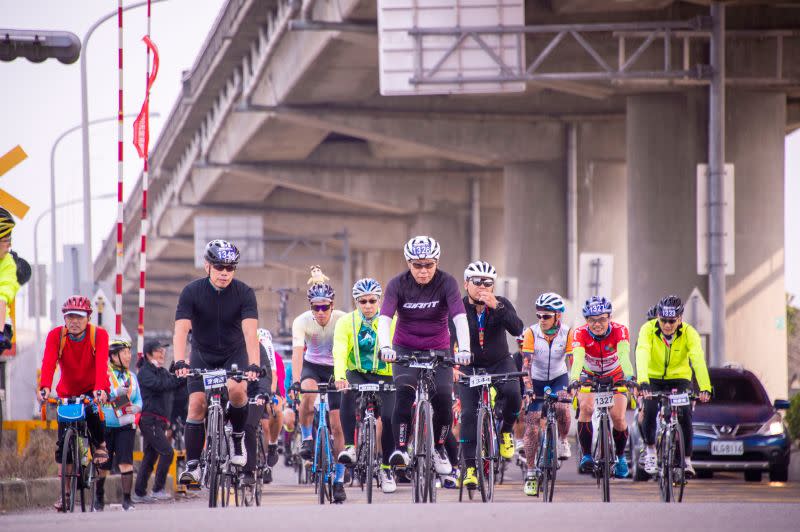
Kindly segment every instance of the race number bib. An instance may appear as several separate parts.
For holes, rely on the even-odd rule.
[[[203,374],[203,384],[206,391],[218,389],[224,387],[226,384],[227,379],[226,370],[221,369],[210,372]]]
[[[594,403],[596,408],[607,408],[613,406],[614,402],[614,392],[599,392],[594,394]]]
[[[683,393],[679,394],[673,394],[669,395],[670,405],[678,407],[681,406],[686,406],[690,405],[690,401],[688,393]]]
[[[435,364],[433,361],[427,362],[423,362],[415,361],[409,363],[409,367],[411,368],[422,369],[433,369]]]
[[[469,377],[469,387],[477,387],[485,385],[491,385],[491,375],[473,375]]]
[[[361,392],[378,392],[380,389],[380,385],[375,383],[367,383],[365,384],[359,384],[358,387],[358,391]]]

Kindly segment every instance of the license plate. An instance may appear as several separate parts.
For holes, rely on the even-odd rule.
[[[669,395],[669,401],[672,406],[688,406],[690,403],[690,401],[688,393],[683,393],[681,394],[673,394]]]
[[[491,384],[491,375],[473,375],[469,377],[469,387],[477,387]]]
[[[609,407],[613,406],[614,402],[614,392],[599,392],[594,394],[594,403],[596,408],[602,408]]]
[[[221,370],[217,370],[203,374],[203,383],[204,387],[207,391],[221,388],[225,386],[227,379],[226,370],[222,369]]]
[[[358,387],[358,391],[361,392],[378,392],[380,389],[380,385],[375,383],[368,383],[366,384],[359,384]]]
[[[409,363],[409,367],[411,368],[424,369],[433,369],[435,364],[433,361],[429,362],[420,362],[417,361]]]
[[[711,441],[711,455],[718,455],[728,456],[732,455],[744,455],[743,441]]]

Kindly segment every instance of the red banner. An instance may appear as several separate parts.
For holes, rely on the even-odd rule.
[[[133,137],[133,142],[140,158],[146,158],[148,152],[149,142],[149,98],[150,90],[157,76],[159,65],[159,58],[158,49],[149,37],[145,36],[143,40],[147,46],[149,51],[153,54],[153,61],[152,70],[148,78],[145,99],[140,112],[133,125],[134,130]]]

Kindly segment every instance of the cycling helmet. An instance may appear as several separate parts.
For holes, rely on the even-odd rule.
[[[483,261],[475,261],[470,263],[464,271],[464,280],[466,281],[474,277],[489,278],[496,281],[497,275],[495,268],[487,262]]]
[[[657,318],[657,314],[658,304],[649,308],[646,315],[646,319],[649,321]]]
[[[657,313],[658,317],[671,318],[676,318],[682,316],[684,310],[684,306],[681,299],[675,295],[669,295],[660,300],[657,306]]]
[[[565,310],[565,305],[562,299],[558,294],[552,292],[548,292],[540,295],[535,302],[535,306],[537,310],[549,310],[554,312],[563,313]]]
[[[596,316],[607,313],[610,316],[612,312],[612,305],[610,300],[602,296],[592,296],[591,298],[587,299],[583,308],[582,311],[584,317]]]
[[[319,283],[313,285],[308,289],[307,294],[308,301],[313,303],[315,301],[322,300],[328,302],[332,302],[335,297],[335,292],[333,288],[326,283]]]
[[[433,238],[426,236],[416,236],[409,240],[404,247],[404,254],[407,261],[422,259],[428,259],[439,260],[441,251],[439,243]]]
[[[92,306],[90,300],[83,296],[77,295],[73,295],[66,300],[62,307],[62,314],[76,314],[85,317],[91,316],[92,310]]]
[[[0,208],[0,238],[10,235],[15,225],[14,217],[4,208]]]
[[[205,247],[204,258],[207,262],[213,265],[217,264],[228,265],[237,265],[240,258],[240,253],[236,246],[229,242],[224,240],[217,239],[209,242]]]
[[[109,355],[115,354],[125,349],[129,349],[132,347],[132,343],[126,340],[119,338],[117,338],[112,340],[109,344]]]
[[[354,300],[366,295],[374,295],[378,297],[382,297],[382,287],[375,279],[369,278],[365,278],[358,280],[353,286],[352,293]]]

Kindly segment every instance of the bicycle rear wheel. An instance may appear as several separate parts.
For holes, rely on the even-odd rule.
[[[557,440],[555,428],[552,424],[547,424],[543,441],[544,445],[543,452],[542,483],[542,502],[553,502],[553,497],[558,466],[557,447]]]
[[[65,433],[62,445],[62,463],[61,488],[62,512],[73,512],[75,500],[80,463],[79,449],[77,443],[78,434],[74,428],[68,428]]]
[[[476,464],[477,468],[479,488],[483,502],[492,502],[494,493],[494,463],[496,456],[496,435],[494,432],[491,421],[491,416],[485,408],[478,409],[477,424],[478,428],[477,441],[477,460]]]
[[[364,471],[364,480],[366,491],[367,504],[372,504],[372,497],[374,478],[375,464],[376,430],[374,418],[367,418],[364,428],[364,438],[363,443],[365,447],[365,462],[362,466]]]

